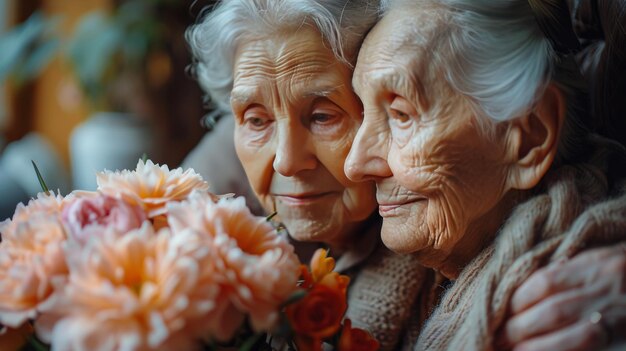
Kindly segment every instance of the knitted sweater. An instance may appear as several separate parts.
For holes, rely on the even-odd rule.
[[[378,248],[357,270],[352,279],[348,293],[348,310],[346,314],[352,321],[354,326],[368,330],[380,343],[380,350],[396,350],[405,349],[414,344],[419,331],[428,311],[420,307],[428,305],[429,292],[434,278],[433,272],[421,266],[414,255],[402,255],[391,252],[379,242]]]

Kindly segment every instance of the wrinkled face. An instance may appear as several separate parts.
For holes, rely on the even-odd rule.
[[[304,241],[341,242],[357,224],[367,218],[375,209],[375,188],[372,182],[350,182],[343,172],[343,165],[361,120],[361,104],[351,89],[351,70],[336,60],[332,52],[326,48],[319,34],[310,28],[302,27],[297,32],[248,42],[240,47],[236,56],[234,83],[231,95],[231,104],[236,121],[235,140],[236,150],[254,190],[268,213],[275,211],[295,239]]]
[[[433,62],[433,35],[446,22],[432,10],[391,11],[369,34],[361,49],[354,74],[353,85],[364,106],[364,119],[346,163],[346,172],[352,180],[376,180],[380,215],[384,216],[382,239],[390,249],[400,252],[419,252],[427,265],[435,266],[449,256],[467,232],[486,230],[489,215],[505,193],[506,159],[500,135],[488,139],[476,124],[476,119],[466,101],[447,87],[439,68]]]

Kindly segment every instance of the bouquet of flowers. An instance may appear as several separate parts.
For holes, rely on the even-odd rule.
[[[245,205],[244,199],[211,194],[205,181],[192,170],[173,169],[140,160],[135,171],[107,171],[97,174],[98,189],[94,192],[76,191],[66,196],[44,190],[26,205],[19,204],[12,218],[0,223],[0,323],[5,335],[0,337],[0,346],[10,333],[17,335],[34,330],[27,338],[39,348],[51,346],[53,350],[134,350],[257,349],[272,349],[272,332],[284,337],[289,348],[300,350],[320,350],[322,342],[329,342],[341,350],[374,350],[379,346],[366,332],[352,327],[349,320],[342,321],[347,306],[345,294],[349,279],[333,271],[334,261],[323,250],[316,253],[309,268],[300,264],[293,248],[266,218],[253,216]]]

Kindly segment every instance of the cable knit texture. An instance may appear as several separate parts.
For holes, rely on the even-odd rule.
[[[359,270],[352,280],[348,295],[348,310],[346,314],[352,321],[354,326],[370,331],[376,339],[380,342],[381,350],[396,350],[400,349],[404,334],[412,332],[406,329],[413,312],[418,304],[420,292],[426,280],[427,270],[420,265],[415,255],[403,255],[395,254],[381,245]],[[413,329],[419,330],[420,325],[415,325]]]
[[[538,193],[517,206],[500,230],[494,243],[485,249],[463,270],[458,278],[445,294],[422,331],[414,350],[494,350],[493,343],[496,332],[504,324],[507,310],[513,293],[533,272],[551,262],[570,258],[585,249],[626,241],[626,196],[623,184],[610,189],[601,167],[584,164],[573,166],[562,166],[546,176]],[[619,194],[612,198],[610,192]]]

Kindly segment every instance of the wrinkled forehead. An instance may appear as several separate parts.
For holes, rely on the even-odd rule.
[[[238,49],[235,58],[234,80],[231,95],[231,102],[242,104],[258,99],[262,96],[268,96],[269,92],[278,89],[282,95],[291,97],[304,98],[327,96],[334,94],[344,96],[351,94],[351,68],[338,60],[331,49],[326,44],[317,30],[302,28],[295,32],[269,36],[263,36],[242,43]]]
[[[332,51],[328,49],[320,34],[316,31],[307,27],[302,27],[297,31],[289,33],[285,32],[280,32],[270,35],[266,35],[252,36],[243,41],[238,47],[235,56],[235,65],[239,70],[262,67],[265,68],[273,67],[274,70],[281,71],[291,71],[299,67],[303,70],[306,66],[323,65],[328,65],[338,62]],[[236,70],[235,79],[237,74]]]
[[[443,6],[428,2],[411,2],[392,9],[379,21],[366,37],[361,48],[354,73],[354,83],[355,87],[365,82],[361,81],[371,75],[378,75],[382,72],[401,69],[405,72],[396,72],[400,74],[408,73],[425,78],[432,75],[434,66],[439,63],[434,59],[435,55],[441,51],[441,43],[440,39],[449,28],[448,12]]]

